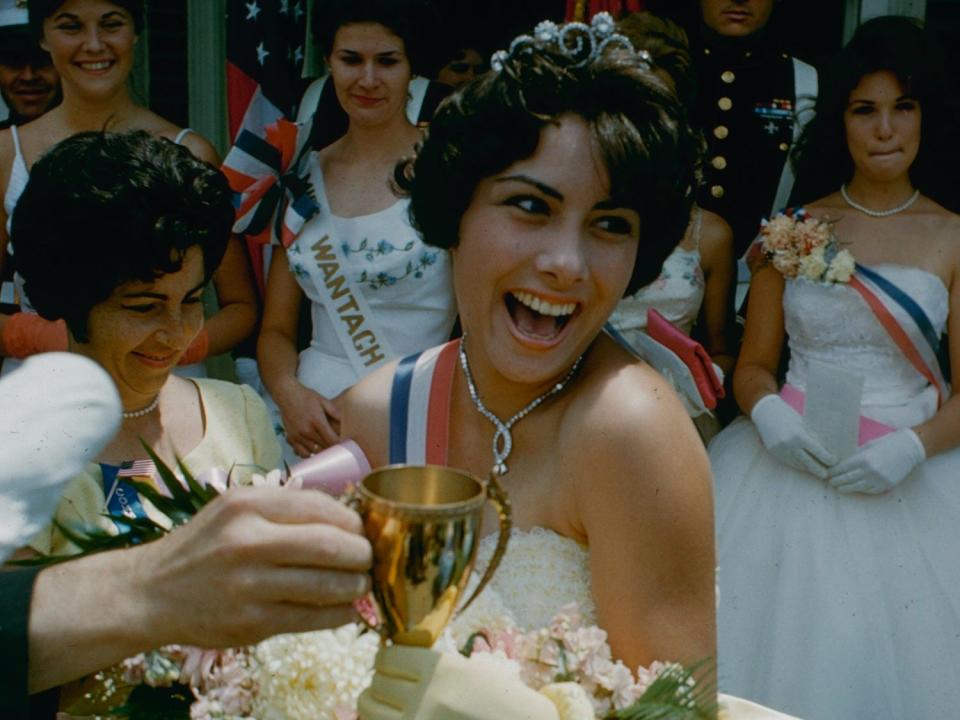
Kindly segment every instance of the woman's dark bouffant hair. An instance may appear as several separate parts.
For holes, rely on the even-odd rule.
[[[568,114],[582,117],[587,122],[609,175],[611,198],[615,205],[637,210],[641,221],[639,250],[627,291],[628,295],[657,278],[664,261],[682,237],[689,220],[699,145],[696,135],[690,130],[683,107],[639,56],[613,44],[602,53],[577,68],[561,53],[540,47],[512,54],[500,72],[492,71],[465,86],[441,103],[416,158],[396,170],[397,185],[411,197],[410,218],[428,244],[449,249],[457,244],[461,219],[472,199],[478,183],[536,152],[543,129]]]
[[[235,215],[227,179],[210,165],[195,158],[188,149],[142,131],[128,133],[82,132],[56,145],[36,162],[12,216],[11,239],[17,269],[25,280],[25,292],[40,315],[51,320],[63,318],[76,341],[88,342],[87,323],[91,308],[109,298],[118,286],[131,281],[151,282],[162,275],[180,270],[186,250],[198,245],[203,253],[205,280],[209,280],[224,254]]]
[[[793,198],[800,203],[809,202],[837,191],[840,185],[850,181],[855,169],[847,145],[844,117],[851,93],[865,76],[880,71],[889,71],[897,77],[907,95],[919,101],[922,111],[921,142],[919,152],[910,172],[913,185],[940,202],[953,193],[946,172],[955,170],[955,165],[947,159],[952,143],[950,136],[954,116],[948,105],[951,97],[943,54],[931,36],[914,21],[904,17],[876,17],[863,24],[847,45],[820,75],[820,88],[816,106],[816,115],[805,128],[795,154],[797,182]]]
[[[314,40],[324,57],[329,57],[332,51],[336,34],[342,26],[357,23],[376,23],[386,27],[404,42],[404,49],[414,74],[431,78],[444,63],[442,44],[435,40],[442,35],[439,17],[431,0],[316,0],[311,20]]]
[[[54,14],[67,0],[28,0],[28,16],[30,25],[37,37],[42,37],[43,25],[44,20]],[[144,22],[144,0],[108,0],[109,2],[122,8],[132,16],[136,33],[142,33]]]

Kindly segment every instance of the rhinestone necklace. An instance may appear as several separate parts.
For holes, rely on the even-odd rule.
[[[919,189],[916,189],[912,195],[902,204],[886,210],[873,210],[862,205],[853,200],[848,193],[846,184],[842,184],[840,188],[841,195],[845,202],[851,207],[871,217],[880,218],[892,216],[905,210],[912,206],[918,199],[920,195]]]
[[[151,413],[158,407],[159,401],[159,393],[149,405],[139,410],[133,411],[126,411],[122,412],[123,419],[132,419],[142,417]]]
[[[464,333],[459,349],[459,361],[464,373],[468,388],[469,396],[479,412],[489,420],[496,428],[492,445],[494,461],[492,473],[498,476],[505,475],[508,471],[506,461],[512,450],[512,439],[511,428],[543,402],[564,390],[577,373],[583,359],[583,355],[579,356],[563,379],[558,382],[545,392],[534,399],[505,422],[487,408],[480,398],[470,368],[465,349],[466,332]]]

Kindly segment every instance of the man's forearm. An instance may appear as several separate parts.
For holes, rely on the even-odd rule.
[[[29,615],[29,691],[34,693],[62,684],[103,668],[156,645],[143,605],[142,588],[137,587],[136,573],[140,549],[128,549],[95,555],[67,562],[45,569],[37,576]]]

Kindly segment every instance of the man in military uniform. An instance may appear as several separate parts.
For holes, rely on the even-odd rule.
[[[722,216],[733,227],[735,256],[740,259],[757,234],[761,219],[787,204],[794,179],[788,157],[803,122],[810,118],[817,90],[817,77],[814,68],[780,51],[776,38],[767,30],[776,0],[700,0],[701,31],[698,45],[694,51],[699,78],[698,98],[692,121],[703,133],[707,143],[703,182],[698,199],[701,206]],[[746,289],[741,286],[737,306]]]

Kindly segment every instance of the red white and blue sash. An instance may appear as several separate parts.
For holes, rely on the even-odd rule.
[[[399,362],[394,376],[390,404],[390,436],[389,463],[447,465],[448,429],[452,382],[458,358],[459,339],[407,357]]]
[[[905,291],[876,271],[857,263],[856,271],[849,281],[850,286],[860,294],[881,325],[914,368],[924,376],[938,391],[938,406],[942,405],[951,393],[944,378],[939,362],[940,338],[931,321],[921,306]]]

